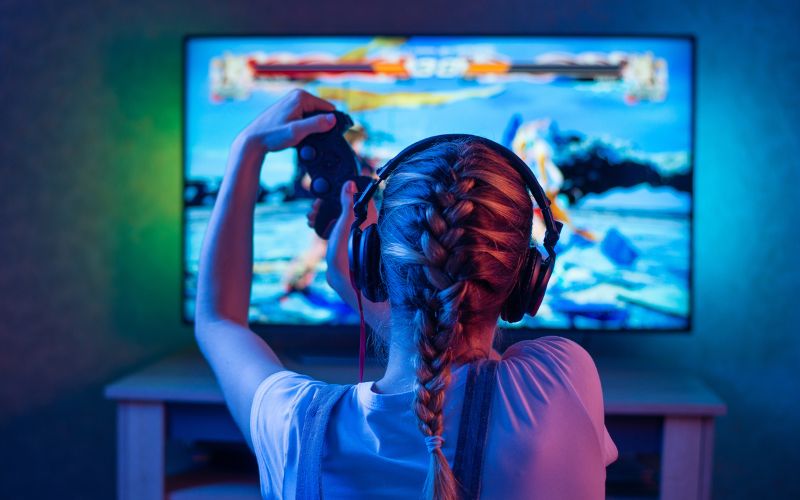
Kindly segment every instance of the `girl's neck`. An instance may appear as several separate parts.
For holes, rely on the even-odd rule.
[[[416,346],[410,340],[410,333],[405,331],[397,331],[393,330],[389,339],[389,352],[386,370],[384,376],[373,384],[373,392],[387,394],[406,392],[413,390],[416,379],[416,370],[414,363],[417,353]],[[457,363],[461,363],[484,357],[489,357],[493,359],[500,359],[500,354],[492,348],[495,330],[495,325],[478,330],[474,329],[470,332],[471,345],[462,347],[457,358]]]

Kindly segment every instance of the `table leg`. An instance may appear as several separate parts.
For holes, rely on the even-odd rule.
[[[666,417],[664,421],[662,452],[660,498],[664,500],[704,500],[710,498],[711,452],[713,445],[713,419],[698,417]]]
[[[713,469],[714,428],[715,424],[714,418],[708,417],[704,417],[702,421],[703,434],[702,439],[703,452],[702,457],[703,460],[700,481],[701,479],[701,499],[711,499],[711,488]]]
[[[162,403],[122,401],[118,403],[117,416],[117,482],[117,495],[119,500],[164,500],[165,420],[165,409]]]

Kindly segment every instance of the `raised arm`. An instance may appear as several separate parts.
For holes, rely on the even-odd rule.
[[[309,134],[328,131],[335,124],[333,115],[325,114],[303,119],[303,115],[315,111],[334,111],[334,105],[302,91],[292,91],[265,111],[238,136],[231,147],[226,170],[204,239],[200,255],[195,320],[196,339],[202,352],[214,371],[232,415],[252,449],[249,426],[250,409],[256,389],[264,378],[283,369],[281,362],[264,340],[249,329],[248,322],[253,261],[253,217],[262,165],[268,152],[293,147]]]

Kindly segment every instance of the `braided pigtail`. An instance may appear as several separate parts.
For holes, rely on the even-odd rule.
[[[438,183],[434,186],[435,195],[430,203],[425,207],[424,220],[420,243],[425,262],[420,268],[419,282],[428,284],[418,289],[422,296],[414,320],[417,350],[416,371],[417,379],[414,407],[422,433],[426,436],[426,443],[431,454],[428,477],[423,492],[425,498],[444,499],[458,498],[456,482],[449,464],[441,449],[443,428],[443,415],[445,392],[451,381],[451,368],[455,351],[453,347],[461,342],[463,331],[460,315],[462,302],[469,285],[458,273],[460,256],[454,252],[456,244],[461,240],[464,230],[460,225],[472,212],[472,202],[461,197],[475,184],[469,179],[446,185]]]
[[[527,247],[530,231],[530,217],[526,228],[508,227],[507,216],[513,222],[526,216],[508,211],[509,197],[514,198],[513,203],[530,204],[527,192],[508,178],[507,166],[483,146],[460,143],[444,143],[419,153],[393,175],[387,184],[379,221],[385,277],[393,316],[409,329],[416,352],[415,360],[416,376],[414,411],[430,454],[429,470],[423,492],[424,499],[454,500],[460,497],[455,477],[441,447],[443,442],[445,395],[451,381],[451,367],[454,362],[468,360],[470,340],[464,325],[479,321],[496,321],[503,298],[510,290],[509,275],[521,266],[519,247]],[[525,241],[506,249],[501,248],[503,239],[515,241],[524,237]],[[498,193],[506,183],[512,185],[503,201]],[[499,164],[499,172],[492,173],[492,163]],[[502,185],[493,187],[495,181]]]

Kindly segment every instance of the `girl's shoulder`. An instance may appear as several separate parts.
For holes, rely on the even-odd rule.
[[[548,363],[568,363],[594,366],[594,362],[587,351],[577,343],[567,338],[556,336],[546,336],[531,340],[520,341],[510,346],[503,355],[503,361],[514,361],[521,360],[536,361]]]
[[[590,408],[602,416],[602,393],[599,375],[594,361],[588,352],[576,342],[566,338],[555,336],[548,336],[533,340],[521,341],[509,347],[504,354],[499,367],[499,381],[501,385],[512,385],[535,397],[543,397],[550,393],[558,392],[580,401],[584,407]]]

